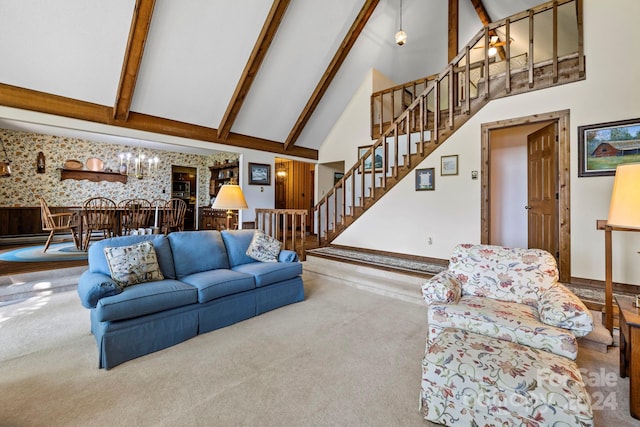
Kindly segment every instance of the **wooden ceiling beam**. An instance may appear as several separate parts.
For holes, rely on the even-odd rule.
[[[133,15],[125,54],[115,103],[113,109],[113,118],[121,120],[127,120],[128,118],[137,79],[142,59],[155,4],[155,0],[136,0],[136,3]]]
[[[291,150],[308,122],[341,66],[369,19],[379,2],[379,0],[366,0],[355,20],[346,35],[307,103],[288,136],[284,144],[285,150]]]
[[[458,52],[459,40],[458,41],[459,33],[459,0],[449,0],[448,5],[448,61],[450,61],[457,56]]]
[[[283,143],[254,137],[231,133],[225,141],[217,137],[217,129],[196,125],[138,113],[130,112],[127,120],[114,118],[110,107],[46,93],[0,83],[0,105],[61,116],[109,125],[196,140],[278,154],[285,154],[313,160],[319,159],[317,150],[301,147],[285,150]]]
[[[291,0],[274,0],[270,11],[264,24],[251,54],[233,94],[218,128],[218,137],[225,140],[229,135],[230,131],[259,70],[269,48],[282,21],[283,17]]]

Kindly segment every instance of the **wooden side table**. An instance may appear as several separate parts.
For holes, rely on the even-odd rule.
[[[619,308],[620,336],[620,377],[625,378],[630,377],[630,413],[633,418],[640,419],[640,308],[635,307],[635,297],[615,296],[616,302]]]

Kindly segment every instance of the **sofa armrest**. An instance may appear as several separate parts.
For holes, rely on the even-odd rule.
[[[111,277],[101,273],[93,273],[87,270],[80,276],[77,291],[82,304],[86,308],[95,308],[98,302],[101,298],[118,294],[122,292],[121,288]]]
[[[278,262],[297,262],[299,259],[297,254],[295,251],[287,250],[281,250],[278,257]]]
[[[538,303],[538,310],[541,321],[546,324],[570,330],[577,337],[581,337],[586,335],[592,331],[594,327],[593,318],[590,311],[579,298],[563,285],[557,282],[555,285],[543,292]]]
[[[461,286],[455,276],[447,270],[445,270],[425,282],[422,286],[422,291],[423,297],[428,305],[435,302],[452,303],[457,303],[461,296]]]

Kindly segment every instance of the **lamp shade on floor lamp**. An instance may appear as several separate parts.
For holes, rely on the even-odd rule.
[[[632,164],[624,164],[617,167],[611,199],[609,214],[607,225],[614,227],[640,229],[640,163],[634,163]]]

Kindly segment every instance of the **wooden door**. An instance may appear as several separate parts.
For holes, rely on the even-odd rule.
[[[556,122],[528,135],[528,203],[525,207],[528,211],[528,247],[546,250],[558,258],[558,178],[556,132]]]

